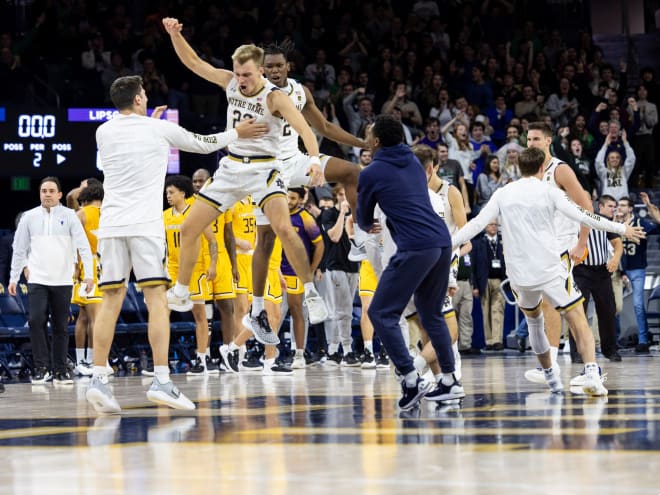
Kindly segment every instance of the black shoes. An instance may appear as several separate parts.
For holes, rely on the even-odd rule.
[[[607,359],[613,362],[621,362],[622,360],[622,358],[620,354],[616,351],[608,355],[604,355]]]
[[[34,370],[34,374],[31,378],[31,384],[44,384],[52,380],[52,375],[47,368],[38,368]]]
[[[406,385],[405,380],[402,380],[401,384],[402,392],[402,396],[398,402],[399,408],[403,411],[407,411],[415,407],[422,397],[426,394],[433,388],[434,384],[425,380],[418,376],[414,387],[410,387]]]
[[[636,345],[635,349],[635,353],[640,354],[649,354],[650,352],[650,344],[648,343],[640,343]]]
[[[70,371],[66,370],[67,371],[59,371],[55,372],[53,379],[54,384],[69,385],[73,384],[73,379]]]
[[[520,353],[525,353],[527,348],[527,338],[523,337],[516,337],[517,345],[517,347]]]

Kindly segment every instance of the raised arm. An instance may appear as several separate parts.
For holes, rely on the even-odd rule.
[[[183,26],[176,18],[164,18],[162,21],[165,31],[169,34],[178,57],[186,67],[199,76],[222,87],[224,90],[233,77],[233,72],[215,67],[201,59],[184,38],[181,32]]]
[[[307,102],[302,111],[303,115],[314,129],[315,129],[324,137],[332,140],[338,143],[361,148],[365,148],[366,144],[363,140],[354,136],[335,124],[328,121],[316,105],[312,95],[308,88],[304,86],[304,91],[306,95]]]

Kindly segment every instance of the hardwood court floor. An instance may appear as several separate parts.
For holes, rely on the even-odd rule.
[[[636,494],[653,495],[660,493],[660,376],[657,357],[625,355],[622,363],[604,363],[610,395],[604,399],[591,399],[567,392],[562,396],[550,396],[543,387],[526,382],[522,372],[536,363],[533,357],[510,352],[463,360],[464,384],[468,395],[460,408],[437,409],[424,403],[418,413],[401,417],[395,406],[400,391],[391,371],[364,371],[348,368],[327,370],[317,366],[296,372],[293,378],[266,378],[258,374],[223,375],[205,378],[173,377],[179,388],[199,405],[193,413],[153,406],[144,396],[151,379],[121,376],[113,379],[115,393],[124,410],[121,416],[98,416],[84,400],[85,383],[79,380],[72,386],[9,384],[0,398],[0,494],[236,494],[276,495],[331,494],[403,494],[436,493],[507,495],[537,494],[570,495]],[[581,367],[564,363],[562,373],[566,382]]]

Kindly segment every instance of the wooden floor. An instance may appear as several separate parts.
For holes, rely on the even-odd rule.
[[[627,353],[622,363],[604,363],[610,397],[594,400],[567,391],[563,396],[550,396],[543,387],[526,382],[522,372],[536,363],[533,357],[510,351],[463,360],[464,384],[468,395],[460,407],[438,409],[424,402],[419,410],[403,417],[395,406],[399,391],[392,371],[310,367],[289,378],[244,374],[205,378],[174,376],[175,383],[199,406],[193,413],[154,407],[144,396],[151,380],[137,376],[113,378],[114,391],[124,410],[121,416],[98,416],[84,399],[85,381],[78,381],[72,386],[8,384],[0,399],[0,494],[225,494],[285,495],[322,494],[452,494],[657,495],[660,491],[660,356],[640,357]],[[564,383],[581,368],[563,361]]]

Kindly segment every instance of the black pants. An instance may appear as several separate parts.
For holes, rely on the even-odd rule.
[[[612,354],[617,350],[616,343],[616,326],[615,322],[616,310],[611,278],[611,274],[604,265],[594,266],[581,265],[573,267],[573,276],[576,283],[585,298],[584,307],[586,313],[590,295],[593,296],[597,318],[602,352],[606,357]],[[576,349],[574,337],[570,334],[571,349]]]
[[[72,294],[72,286],[49,286],[38,284],[28,284],[29,322],[30,334],[35,368],[44,368],[51,369],[55,372],[62,372],[67,370],[68,335],[67,327],[69,315],[69,307]],[[50,315],[52,330],[52,356],[49,348],[47,324]]]

